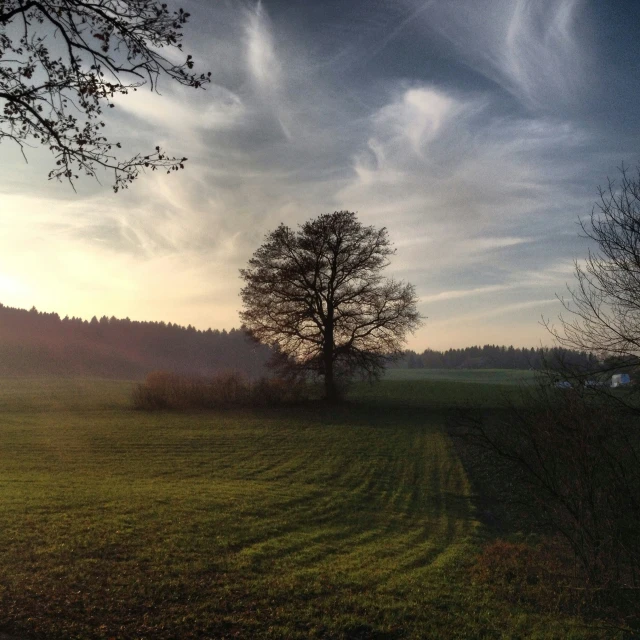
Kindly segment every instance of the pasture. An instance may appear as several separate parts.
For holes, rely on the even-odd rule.
[[[588,628],[578,620],[549,616],[496,601],[469,579],[468,564],[489,534],[477,520],[473,505],[473,488],[442,425],[447,412],[458,399],[478,398],[490,407],[514,387],[442,380],[384,381],[379,387],[355,386],[350,404],[332,410],[317,404],[297,408],[189,413],[140,413],[130,409],[131,382],[81,380],[0,380],[0,630],[20,638],[428,638],[611,638],[611,633]]]
[[[536,374],[535,370],[507,369],[387,369],[383,379],[393,381],[447,381],[468,384],[513,385],[529,384],[534,382]]]

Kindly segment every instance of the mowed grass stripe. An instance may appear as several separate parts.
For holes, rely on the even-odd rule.
[[[39,381],[12,382],[0,399],[0,629],[20,635],[41,634],[49,638],[363,637],[495,637],[495,613],[469,586],[464,567],[473,551],[478,525],[474,517],[467,478],[437,415],[400,407],[393,409],[354,404],[337,410],[314,408],[186,414],[142,414],[128,409],[129,384],[73,381],[43,382],[44,395],[36,399]]]

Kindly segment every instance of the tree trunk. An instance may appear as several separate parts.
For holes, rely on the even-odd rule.
[[[323,349],[324,369],[325,399],[330,403],[334,403],[338,401],[338,392],[334,378],[333,355],[334,340],[333,337],[333,326],[332,309],[330,306],[328,315],[329,317],[326,324]]]
[[[333,373],[333,362],[331,358],[329,362],[325,359],[325,398],[329,403],[333,403],[338,402],[339,396]]]

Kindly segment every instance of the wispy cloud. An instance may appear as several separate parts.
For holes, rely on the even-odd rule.
[[[365,148],[353,156],[354,178],[338,193],[341,204],[357,208],[378,221],[393,221],[396,239],[405,247],[406,262],[420,263],[415,238],[424,238],[422,264],[465,259],[472,254],[524,243],[532,238],[509,234],[525,220],[553,214],[559,201],[566,203],[573,195],[567,183],[579,168],[575,158],[589,137],[576,126],[548,118],[521,118],[492,115],[491,104],[484,95],[452,95],[434,87],[413,86],[396,94],[389,103],[371,116],[369,135]],[[549,164],[548,157],[554,157],[553,170]],[[578,197],[572,206],[582,206]]]
[[[580,100],[581,95],[586,86],[589,50],[586,40],[585,2],[581,0],[493,0],[480,3],[463,0],[433,3],[423,15],[424,22],[453,45],[457,54],[468,64],[499,84],[530,108],[543,109]]]
[[[389,131],[390,135],[396,138],[399,145],[409,144],[415,153],[421,154],[430,141],[437,137],[441,133],[441,129],[454,118],[462,106],[459,102],[446,94],[431,88],[409,88],[399,99],[389,104],[378,111],[373,118],[374,125],[377,129]],[[382,150],[373,138],[369,143],[371,149],[374,154],[380,154]],[[378,156],[378,164],[384,163],[384,156]]]
[[[193,91],[178,87],[167,88],[162,94],[144,88],[124,96],[118,96],[116,102],[117,108],[129,113],[150,126],[157,127],[166,134],[175,131],[181,133],[206,129],[219,129],[233,126],[243,114],[243,104],[239,95],[220,85],[207,85],[206,103],[202,104],[203,96],[193,95]]]
[[[488,309],[481,312],[467,315],[455,319],[456,322],[461,322],[466,324],[480,320],[498,317],[504,317],[517,312],[534,309],[543,309],[550,305],[559,305],[559,301],[555,298],[549,298],[545,299],[513,303]]]
[[[246,47],[248,67],[252,77],[256,83],[263,91],[272,92],[280,87],[282,72],[279,59],[276,55],[274,42],[271,32],[267,14],[261,2],[258,2],[254,9],[247,11],[247,17],[245,29],[247,45]]]
[[[474,296],[480,296],[491,295],[511,288],[511,285],[488,285],[490,286],[479,287],[468,289],[456,289],[447,291],[443,291],[436,294],[426,295],[420,296],[420,303],[425,304]]]
[[[254,9],[247,11],[245,30],[247,63],[250,78],[256,91],[256,96],[264,113],[270,113],[280,126],[282,132],[287,139],[291,140],[291,133],[286,123],[287,117],[287,106],[284,98],[283,87],[284,76],[281,61],[276,52],[272,29],[268,16],[261,2],[258,2]]]

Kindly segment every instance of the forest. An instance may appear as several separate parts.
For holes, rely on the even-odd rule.
[[[0,304],[0,376],[48,375],[65,376],[92,376],[125,379],[138,379],[155,370],[168,370],[176,373],[206,375],[227,370],[239,371],[249,377],[256,377],[264,374],[264,365],[270,354],[269,349],[250,340],[245,332],[240,329],[199,331],[190,325],[186,327],[164,322],[145,322],[95,316],[89,321],[74,317],[61,318],[59,314],[13,308]]]
[[[521,348],[510,346],[485,345],[441,351],[426,349],[421,353],[410,350],[404,352],[401,358],[390,365],[395,368],[426,369],[529,369],[535,370],[564,368],[568,367],[572,370],[595,371],[598,367],[598,358],[591,353],[558,347]]]

